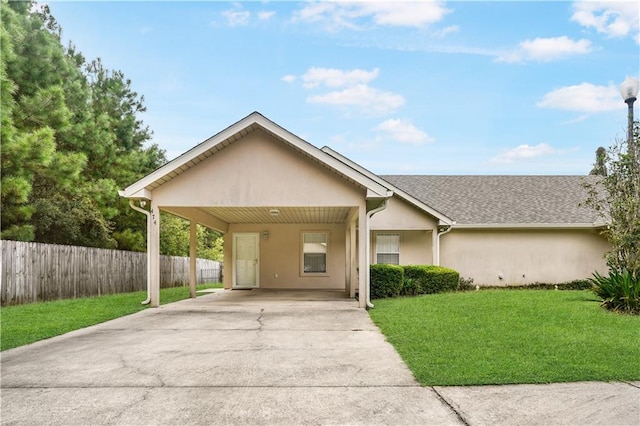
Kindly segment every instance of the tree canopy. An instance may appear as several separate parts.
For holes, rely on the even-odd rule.
[[[1,239],[7,239],[144,251],[145,247],[145,217],[129,208],[127,201],[119,197],[117,191],[156,169],[166,161],[165,152],[151,141],[152,133],[140,118],[145,109],[144,97],[134,90],[131,82],[121,71],[108,69],[99,58],[87,61],[71,42],[67,47],[62,44],[62,29],[45,5],[36,7],[33,2],[10,2],[2,0],[0,35],[0,110],[2,147],[1,172]],[[203,241],[215,240],[221,235],[209,230],[201,231]],[[168,225],[180,219],[170,218]],[[210,249],[216,245],[212,243],[203,249]],[[187,255],[179,251],[171,254]]]
[[[621,272],[626,270],[635,280],[640,280],[640,158],[634,154],[640,144],[640,124],[637,120],[633,125],[633,134],[627,141],[619,141],[606,152],[602,152],[594,168],[602,169],[599,174],[603,176],[596,184],[588,184],[589,197],[586,203],[597,211],[608,225],[604,233],[612,246],[612,250],[607,256],[608,265],[612,271]]]

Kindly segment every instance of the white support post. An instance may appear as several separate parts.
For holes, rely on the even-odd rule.
[[[197,223],[193,219],[190,223],[190,297],[195,299],[196,295],[196,274],[197,252]]]
[[[438,233],[437,224],[436,226],[432,231],[432,264],[436,266],[439,266],[439,250],[438,237]]]
[[[151,214],[151,219],[150,234],[148,237],[150,240],[150,260],[151,265],[150,269],[151,279],[150,285],[151,307],[159,307],[160,301],[160,209],[152,203],[150,212]]]
[[[366,207],[364,205],[360,207],[358,219],[359,223],[358,242],[358,262],[359,268],[358,273],[359,303],[359,307],[366,308],[367,294],[368,287],[367,278],[368,258],[369,254],[368,252],[369,248],[367,245],[367,234],[368,230],[366,225],[367,223]]]
[[[356,268],[358,264],[357,247],[357,237],[356,233],[357,227],[357,220],[355,216],[350,225],[350,236],[349,234],[351,248],[350,253],[350,284],[350,298],[355,298],[356,285],[358,281],[358,276]]]
[[[350,236],[350,230],[351,224],[348,220],[346,223],[345,232],[344,239],[345,237],[345,287],[344,289],[346,293],[351,294],[351,271],[352,267],[351,260],[351,249],[352,251]]]

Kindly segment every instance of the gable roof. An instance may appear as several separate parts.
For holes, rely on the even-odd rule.
[[[464,227],[499,227],[522,226],[577,227],[593,227],[599,225],[598,215],[590,208],[582,206],[587,198],[587,193],[582,184],[599,178],[592,176],[451,176],[389,175],[380,177],[455,220],[457,228]]]
[[[330,155],[375,181],[390,188],[394,194],[439,220],[441,224],[450,225],[455,222],[450,217],[435,209],[432,206],[425,203],[411,195],[405,192],[396,186],[390,184],[390,182],[385,180],[369,171],[336,151],[326,146],[321,149],[322,151]]]
[[[254,112],[213,136],[119,192],[122,197],[133,199],[151,199],[152,190],[157,187],[188,170],[207,158],[215,154],[244,136],[257,129],[261,129],[300,153],[341,176],[347,180],[367,190],[367,198],[389,198],[392,194],[387,184],[370,178],[300,138],[257,112]]]

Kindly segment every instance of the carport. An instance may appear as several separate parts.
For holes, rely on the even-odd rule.
[[[369,218],[386,207],[386,202],[393,193],[385,186],[298,137],[255,112],[198,145],[120,192],[121,196],[129,199],[132,207],[147,216],[149,269],[148,274],[149,299],[152,306],[159,306],[159,248],[160,210],[191,221],[191,290],[195,297],[196,224],[205,226],[224,233],[225,289],[250,289],[342,290],[354,298],[357,294],[360,308],[368,304],[369,240]]]

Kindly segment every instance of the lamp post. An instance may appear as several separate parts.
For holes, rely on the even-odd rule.
[[[636,150],[633,132],[634,121],[633,110],[633,105],[636,100],[640,85],[640,81],[633,77],[627,77],[620,86],[620,91],[621,95],[628,107],[628,122],[627,145],[629,155],[633,161],[635,158]]]

